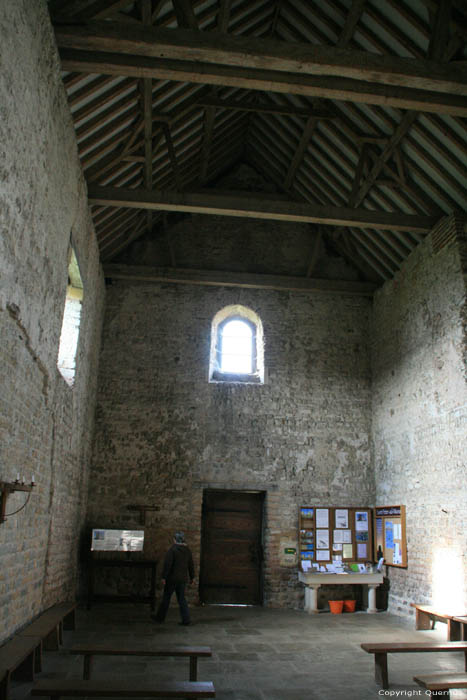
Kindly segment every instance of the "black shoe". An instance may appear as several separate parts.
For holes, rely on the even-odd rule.
[[[151,615],[151,620],[156,623],[161,624],[163,623],[163,620],[158,619],[155,615]]]
[[[188,622],[179,622],[178,625],[183,626],[190,626],[192,624],[189,620]]]

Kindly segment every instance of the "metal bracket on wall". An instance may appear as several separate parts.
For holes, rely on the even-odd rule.
[[[140,505],[129,505],[126,507],[130,510],[135,510],[140,512],[140,524],[144,526],[146,523],[146,511],[156,511],[160,509],[160,506]]]
[[[13,515],[23,509],[27,504],[29,500],[31,492],[35,485],[33,480],[29,485],[22,483],[18,480],[14,482],[8,482],[0,481],[0,524],[6,521],[6,517]],[[28,496],[24,504],[19,508],[11,513],[6,513],[6,503],[9,494],[18,491],[28,492]]]

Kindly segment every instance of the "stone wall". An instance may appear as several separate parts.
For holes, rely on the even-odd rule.
[[[402,614],[410,614],[410,602],[438,602],[465,610],[467,603],[467,461],[467,426],[466,347],[465,226],[456,218],[443,221],[413,253],[399,274],[375,294],[372,319],[373,419],[373,438],[377,503],[381,505],[406,504],[407,511],[408,569],[389,569],[390,587],[390,610]]]
[[[53,603],[76,596],[78,538],[85,511],[104,289],[94,232],[88,210],[85,189],[78,160],[74,131],[60,74],[59,60],[45,1],[4,0],[0,17],[0,223],[0,480],[14,481],[18,473],[29,482],[33,473],[37,484],[26,507],[0,525],[0,642]],[[67,258],[71,235],[85,286],[75,385],[71,390],[57,370],[57,356],[67,284]],[[6,513],[21,507],[27,494],[20,493],[9,496]]]
[[[88,514],[88,527],[138,527],[138,520],[127,506],[133,504],[157,505],[158,510],[147,514],[145,556],[161,558],[175,528],[185,530],[199,565],[203,488],[265,490],[265,605],[299,607],[303,604],[303,587],[297,583],[297,566],[283,561],[283,546],[297,541],[298,506],[306,504],[371,506],[375,498],[370,449],[370,373],[368,339],[370,299],[347,295],[290,293],[278,291],[115,281],[107,289],[96,420],[96,431]],[[264,328],[267,383],[263,385],[220,384],[208,383],[211,322],[218,311],[230,304],[243,304],[260,316]],[[209,226],[208,219],[196,216],[200,226]]]

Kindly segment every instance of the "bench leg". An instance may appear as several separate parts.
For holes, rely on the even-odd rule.
[[[447,619],[447,637],[448,641],[461,641],[461,627],[460,623],[453,620]]]
[[[430,616],[425,612],[416,609],[416,616],[415,625],[417,630],[427,630],[431,628],[430,623]]]
[[[59,626],[57,625],[49,634],[44,641],[44,649],[48,651],[55,651],[59,649]]]
[[[92,666],[92,662],[93,658],[92,655],[84,655],[83,668],[83,679],[85,680],[89,680],[91,675]]]
[[[35,672],[41,672],[42,670],[42,641],[36,648],[34,651],[34,666]]]
[[[9,688],[9,684],[10,676],[9,672],[6,672],[3,678],[0,679],[0,700],[8,700]]]
[[[22,680],[34,681],[35,663],[35,651],[34,649],[14,671],[11,675]]]
[[[197,681],[197,657],[195,656],[190,656],[190,667],[189,680],[192,681]]]
[[[376,683],[381,685],[383,689],[388,689],[389,686],[388,681],[387,653],[375,653],[375,677]]]
[[[74,609],[68,613],[64,618],[63,623],[63,629],[68,630],[75,630],[76,624],[75,609]]]

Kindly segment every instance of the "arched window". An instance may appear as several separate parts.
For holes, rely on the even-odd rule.
[[[264,383],[264,360],[262,324],[256,313],[246,307],[238,305],[233,305],[224,308],[216,314],[212,323],[210,368],[209,377],[210,381],[256,383]]]

